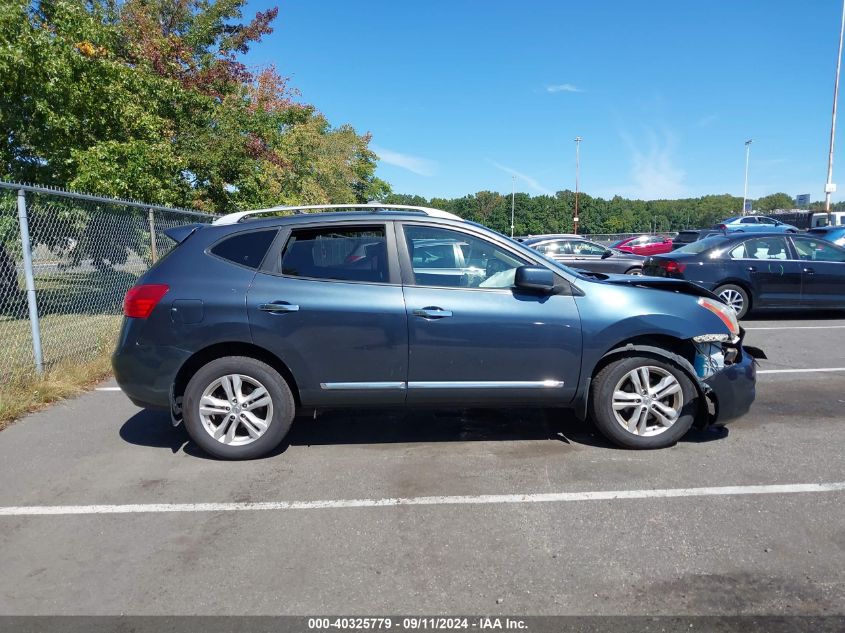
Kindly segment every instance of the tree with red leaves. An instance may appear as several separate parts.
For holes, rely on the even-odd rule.
[[[115,0],[8,0],[0,6],[0,162],[5,177],[215,211],[271,204],[363,201],[384,195],[390,188],[374,176],[376,157],[368,147],[369,135],[359,135],[349,126],[334,127],[312,106],[299,101],[299,95],[274,67],[254,71],[244,64],[241,57],[271,32],[279,11],[274,7],[243,22],[244,0],[128,0],[118,5]]]

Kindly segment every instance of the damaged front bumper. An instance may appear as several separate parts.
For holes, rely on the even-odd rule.
[[[731,347],[735,353],[733,360],[730,364],[726,363],[722,369],[706,377],[699,380],[709,404],[708,425],[722,425],[747,413],[755,399],[756,393],[756,361],[742,346],[742,339],[745,332],[741,333],[740,339],[735,346],[731,345],[725,347]]]

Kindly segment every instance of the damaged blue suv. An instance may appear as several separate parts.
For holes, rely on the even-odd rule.
[[[175,424],[183,420],[193,441],[213,456],[231,459],[257,458],[281,444],[298,410],[353,407],[556,407],[573,409],[579,418],[591,420],[612,443],[635,449],[661,448],[675,443],[693,426],[720,424],[747,413],[755,397],[755,363],[742,346],[743,333],[732,310],[710,292],[683,280],[579,273],[489,229],[437,209],[371,204],[276,208],[230,214],[209,225],[182,226],[167,232],[178,245],[137,281],[124,298],[125,319],[112,363],[119,386],[137,406],[170,409]]]

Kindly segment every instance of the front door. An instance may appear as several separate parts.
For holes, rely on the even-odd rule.
[[[505,246],[465,231],[406,222],[397,235],[403,269],[404,294],[408,313],[409,353],[407,402],[411,403],[452,404],[479,402],[566,404],[574,397],[579,378],[582,342],[579,315],[567,283],[563,279],[561,294],[541,295],[517,291],[513,286],[515,269],[528,262]],[[435,285],[431,260],[421,267],[419,253],[432,243],[454,245],[462,250],[465,270],[460,286]]]
[[[395,404],[404,402],[408,354],[406,313],[390,224],[356,226],[345,223],[293,227],[281,249],[271,251],[278,262],[271,263],[268,270],[257,274],[248,294],[247,302],[250,325],[255,343],[279,357],[292,370],[304,406],[364,403],[371,404]]]
[[[845,249],[824,240],[793,236],[792,240],[799,258],[802,271],[802,303],[813,306],[838,308],[845,307]]]

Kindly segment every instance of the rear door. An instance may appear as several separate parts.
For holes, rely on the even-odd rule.
[[[785,237],[779,236],[746,239],[732,247],[726,254],[732,262],[727,272],[748,280],[751,284],[756,305],[781,306],[790,306],[801,300],[802,284],[801,265],[794,258]]]
[[[295,226],[280,235],[248,292],[247,305],[253,339],[257,345],[275,354],[291,369],[305,406],[355,403],[359,401],[369,404],[404,402],[407,371],[407,322],[392,224],[387,222],[357,224],[338,222]]]
[[[506,245],[461,229],[414,222],[404,222],[398,237],[408,317],[409,361],[407,402],[434,404],[468,404],[480,402],[565,404],[574,396],[580,372],[581,336],[580,318],[568,282],[562,279],[560,294],[542,295],[515,290],[513,286],[515,268],[529,262]],[[420,245],[435,242],[459,244],[465,253],[465,267],[482,271],[481,275],[464,276],[462,286],[439,286],[430,269],[420,269],[412,263],[411,255]]]
[[[827,241],[806,237],[790,236],[800,261],[803,285],[802,304],[820,307],[845,307],[845,249]]]

